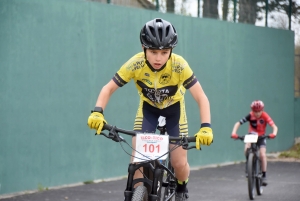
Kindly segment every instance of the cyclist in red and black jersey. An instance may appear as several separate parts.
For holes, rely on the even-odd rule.
[[[271,138],[275,138],[277,134],[278,129],[271,117],[264,111],[264,103],[260,100],[255,100],[250,105],[252,110],[249,114],[240,120],[241,121],[236,122],[233,128],[231,137],[236,139],[238,138],[237,131],[240,125],[244,123],[249,122],[249,133],[256,133],[260,136],[264,135],[265,133],[267,124],[272,127],[273,131],[269,136]],[[260,154],[263,174],[262,183],[265,187],[267,184],[266,174],[267,168],[266,145],[266,139],[262,139],[257,142],[260,149]],[[246,150],[251,146],[248,142],[246,145],[245,143],[245,156],[246,154]],[[246,158],[247,160],[247,155]]]

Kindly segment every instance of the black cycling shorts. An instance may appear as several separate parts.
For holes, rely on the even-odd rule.
[[[258,139],[257,141],[257,145],[259,148],[264,147],[266,147],[267,141],[266,143],[266,138],[262,138],[264,139]],[[251,134],[255,134],[253,133],[248,133]]]
[[[155,133],[158,124],[158,120],[159,116],[164,116],[166,119],[166,127],[168,135],[172,136],[177,137],[181,135],[188,135],[188,127],[186,114],[184,100],[175,103],[167,108],[161,109],[152,106],[146,102],[141,100],[138,108],[134,125],[134,130],[143,133],[145,132],[150,133]]]

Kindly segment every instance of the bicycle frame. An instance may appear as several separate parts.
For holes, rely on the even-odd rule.
[[[251,154],[249,153],[253,153],[255,158],[261,161],[260,156],[260,149],[257,144],[257,142],[253,143],[250,143],[250,147],[248,148],[247,148],[246,152],[246,156],[248,160],[248,156]],[[268,136],[260,136],[259,135],[258,140],[263,139],[268,139]],[[239,140],[243,141],[245,136],[239,136],[238,139],[241,139]]]
[[[248,155],[249,157],[250,153],[253,153],[254,156],[253,156],[255,160],[253,161],[255,162],[259,161],[259,165],[261,163],[260,152],[260,148],[259,148],[257,143],[250,143],[250,148],[247,148],[246,155],[248,160]],[[256,170],[255,168],[256,173],[255,177],[257,178],[261,178],[261,175],[258,174],[260,174],[258,168],[260,168],[256,166]],[[258,140],[259,139],[269,138],[267,137],[269,136],[259,136]]]
[[[128,169],[128,175],[126,187],[125,192],[124,190],[125,201],[131,201],[135,184],[142,182],[151,190],[148,195],[149,201],[157,201],[159,197],[157,192],[158,188],[158,184],[160,181],[161,186],[166,187],[169,185],[174,186],[174,191],[175,193],[176,182],[175,184],[176,179],[174,173],[162,164],[161,164],[158,159],[155,160],[150,160],[137,163],[130,163]],[[138,133],[133,131],[124,130],[111,125],[105,124],[104,129],[109,131],[109,136],[102,132],[101,131],[101,135],[106,137],[116,142],[125,142],[124,138],[119,135],[118,132],[129,135],[134,136]],[[195,142],[197,138],[193,137],[171,137],[170,135],[169,140],[174,140],[179,141],[179,146],[182,146],[182,148],[187,150],[190,149],[195,148],[195,146],[188,147],[188,142]],[[134,179],[134,175],[136,170],[142,167],[149,170],[153,174],[153,178],[147,178],[143,172],[144,176],[143,178]],[[163,171],[167,171],[168,175],[172,177],[170,184],[162,184],[162,176]],[[168,200],[170,199],[165,199]]]
[[[149,187],[150,187],[151,191],[149,195],[149,201],[155,201],[159,198],[157,194],[158,184],[159,182],[163,183],[161,182],[163,181],[159,181],[162,174],[165,169],[171,177],[175,180],[175,176],[173,172],[171,172],[168,168],[163,165],[157,160],[154,161],[148,161],[140,163],[130,163],[128,169],[128,176],[126,188],[124,192],[125,197],[125,201],[130,201],[132,196],[133,190],[133,186],[137,183],[142,182]],[[142,167],[147,168],[153,173],[153,181],[149,178],[145,177],[136,179],[133,179],[134,174],[136,170],[137,170]],[[156,166],[153,166],[152,162],[154,162]],[[161,185],[165,187],[164,184]],[[170,184],[165,184],[165,185],[169,185]]]
[[[254,153],[253,154],[255,158],[255,159],[260,160],[261,160],[260,157],[260,151],[258,146],[257,143],[250,143],[250,148],[247,148],[246,155],[247,155],[247,159],[250,154],[250,153]]]
[[[254,192],[254,184],[256,187],[256,191],[258,195],[261,195],[263,190],[262,189],[261,180],[262,176],[261,167],[260,148],[258,146],[257,142],[253,142],[251,143],[250,144],[250,148],[247,148],[246,153],[246,157],[247,159],[246,164],[248,175],[248,189],[249,197],[252,201],[255,197]],[[258,136],[258,140],[268,138],[268,136]],[[240,136],[237,138],[243,141],[245,136]]]

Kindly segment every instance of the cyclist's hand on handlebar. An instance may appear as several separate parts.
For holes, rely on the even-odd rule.
[[[276,135],[272,133],[267,136],[271,139],[273,139],[277,136]]]
[[[239,136],[237,134],[233,133],[231,134],[231,138],[236,139],[238,139]]]
[[[98,136],[101,132],[103,128],[104,124],[106,124],[107,123],[105,119],[104,120],[104,115],[102,113],[98,112],[93,112],[93,110],[88,119],[88,123],[87,123],[90,128],[93,129],[97,130],[96,134],[97,132]]]
[[[196,140],[196,149],[200,150],[200,144],[206,145],[210,145],[211,144],[213,140],[213,136],[212,129],[209,127],[203,127],[201,128],[200,128],[199,132],[195,134]]]

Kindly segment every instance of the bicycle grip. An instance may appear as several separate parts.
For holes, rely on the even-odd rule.
[[[112,126],[108,124],[104,124],[103,129],[104,130],[111,130]]]

